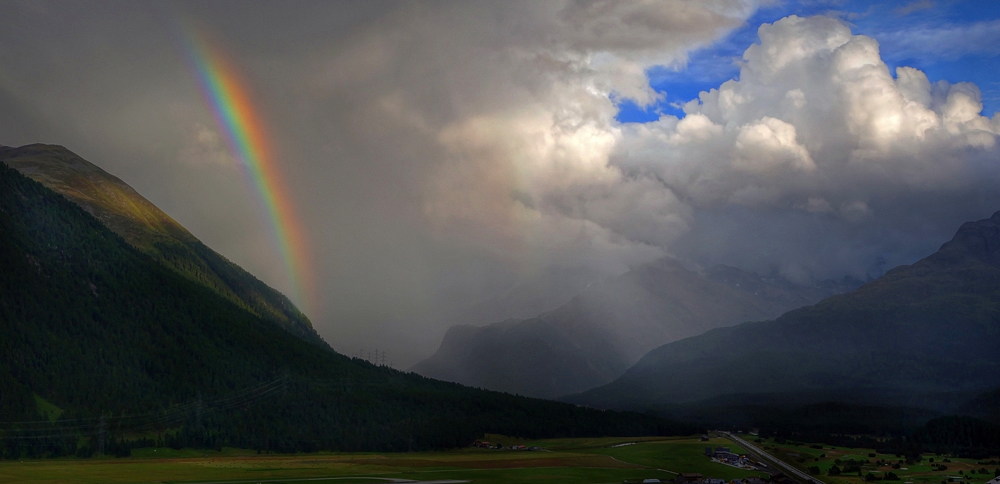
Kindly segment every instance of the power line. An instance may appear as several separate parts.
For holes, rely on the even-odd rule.
[[[96,431],[99,442],[99,453],[103,453],[104,445],[109,426],[115,425],[117,432],[136,432],[150,430],[176,424],[192,417],[198,420],[204,412],[225,410],[245,406],[272,396],[286,389],[290,377],[286,374],[280,377],[253,387],[207,399],[201,398],[169,409],[141,414],[112,417],[103,414],[99,417],[73,419],[50,421],[14,421],[0,422],[0,438],[18,440],[37,440],[76,437],[83,433],[88,433]]]

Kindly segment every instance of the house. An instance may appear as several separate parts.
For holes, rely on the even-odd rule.
[[[1000,477],[995,477],[995,478],[986,482],[986,484],[1000,484]]]
[[[743,479],[743,484],[766,484],[764,480],[758,477],[751,477]]]
[[[771,480],[772,484],[798,484],[788,476],[782,473],[772,475]]]
[[[715,478],[707,478],[702,482],[705,484],[726,484],[726,483],[723,479]]]
[[[700,440],[704,442],[709,441],[709,436],[707,435],[701,435]]]
[[[674,481],[678,484],[691,484],[695,483],[700,484],[705,476],[699,473],[680,473]]]
[[[740,460],[740,455],[729,452],[715,452],[714,458],[715,457],[720,460],[732,462],[736,462]]]

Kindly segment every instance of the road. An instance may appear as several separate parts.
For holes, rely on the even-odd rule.
[[[742,446],[750,453],[758,455],[759,458],[775,464],[790,475],[800,479],[807,483],[814,484],[825,484],[815,477],[808,474],[782,461],[767,453],[758,447],[735,435],[727,432],[718,432],[729,439]]]

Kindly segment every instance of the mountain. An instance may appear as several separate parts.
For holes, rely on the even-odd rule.
[[[894,268],[880,278],[846,294],[830,297],[815,305],[791,311],[772,321],[750,322],[667,344],[649,352],[620,378],[607,385],[565,399],[571,402],[606,408],[647,408],[728,396],[729,400],[783,399],[831,399],[872,404],[916,404],[930,408],[926,402],[963,401],[980,392],[1000,387],[1000,292],[1000,211],[990,218],[963,224],[954,237],[935,253],[911,265]]]
[[[0,146],[0,161],[77,204],[133,246],[182,276],[203,285],[232,302],[267,320],[274,322],[297,336],[321,345],[325,345],[307,318],[283,295],[205,245],[178,223],[124,182],[61,146],[33,144],[17,148]]]
[[[583,267],[561,266],[550,266],[536,275],[518,281],[496,291],[489,296],[458,307],[451,313],[443,316],[454,325],[465,324],[477,326],[508,319],[527,319],[560,307],[605,275],[600,272]]]
[[[464,445],[486,432],[527,437],[658,434],[691,431],[648,415],[596,411],[559,403],[472,389],[350,359],[291,333],[206,285],[160,263],[158,258],[136,248],[77,204],[0,163],[0,341],[0,450],[6,458],[46,455],[89,454],[107,445],[108,452],[126,455],[131,447],[159,445],[209,447],[227,446],[285,451],[338,450],[413,450]]]
[[[790,309],[812,303],[844,289],[837,284],[813,287],[800,287],[780,279],[766,278],[731,267],[720,266],[703,272],[691,271],[670,258],[630,269],[621,276],[596,282],[561,307],[531,319],[513,319],[481,327],[462,325],[449,328],[436,354],[412,367],[413,371],[429,377],[495,390],[545,398],[551,398],[584,390],[613,381],[649,350],[661,344],[701,333],[709,329],[778,315]]]
[[[1000,425],[1000,387],[980,394],[962,405],[958,411],[962,414],[977,417]]]

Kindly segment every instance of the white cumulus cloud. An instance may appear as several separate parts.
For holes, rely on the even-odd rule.
[[[655,123],[625,127],[612,160],[630,177],[652,176],[663,182],[657,189],[671,192],[685,209],[677,212],[691,230],[662,242],[673,253],[706,263],[723,262],[819,277],[862,275],[870,262],[882,256],[894,263],[909,262],[941,243],[964,220],[985,216],[1000,208],[1000,198],[995,194],[1000,178],[997,120],[983,117],[980,90],[970,83],[931,82],[922,71],[904,66],[892,73],[881,59],[877,40],[851,33],[849,26],[834,17],[790,17],[759,27],[760,42],[746,49],[738,79],[728,81],[684,105],[684,117],[665,116]]]

